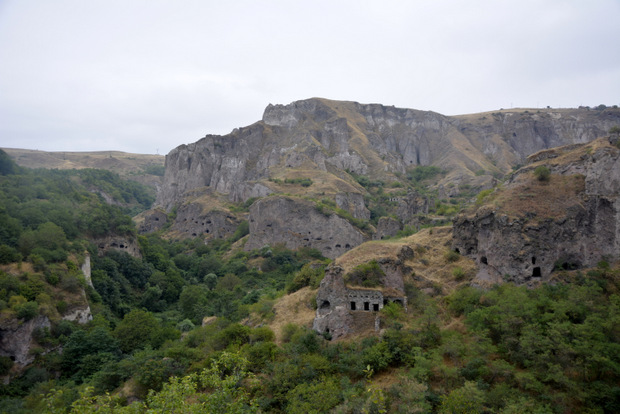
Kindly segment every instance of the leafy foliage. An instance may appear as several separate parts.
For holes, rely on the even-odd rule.
[[[357,266],[349,273],[345,276],[345,280],[348,284],[367,287],[374,287],[380,284],[385,274],[376,260],[371,260],[371,261]]]

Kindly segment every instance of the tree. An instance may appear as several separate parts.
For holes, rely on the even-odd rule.
[[[133,310],[126,315],[113,332],[114,336],[118,339],[122,352],[129,353],[137,349],[143,348],[150,344],[159,329],[159,325],[157,319],[149,312],[142,310]]]
[[[454,390],[442,398],[439,412],[443,414],[475,414],[483,412],[484,393],[478,389],[475,382],[467,381],[463,386]]]

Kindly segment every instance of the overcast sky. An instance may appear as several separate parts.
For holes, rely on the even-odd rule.
[[[267,105],[317,97],[390,105],[432,111],[450,115],[517,107],[570,107],[620,104],[620,0],[513,0],[343,1],[333,0],[241,1],[83,0],[0,0],[0,146],[55,151],[118,150],[139,153],[165,154],[178,145],[196,141],[206,134],[223,134],[258,121]]]

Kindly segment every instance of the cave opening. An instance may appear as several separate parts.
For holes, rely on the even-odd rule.
[[[541,270],[541,268],[537,266],[533,268],[532,277],[542,277]]]

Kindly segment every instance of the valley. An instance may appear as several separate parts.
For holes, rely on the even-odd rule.
[[[5,148],[0,159],[0,357],[4,382],[0,394],[0,412],[91,412],[96,409],[120,412],[408,412],[431,413],[468,412],[606,413],[620,411],[620,300],[620,150],[617,131],[620,120],[618,107],[514,109],[458,116],[379,105],[311,98],[286,105],[268,105],[261,120],[223,136],[208,135],[194,143],[177,147],[164,157],[121,153],[55,153]]]

